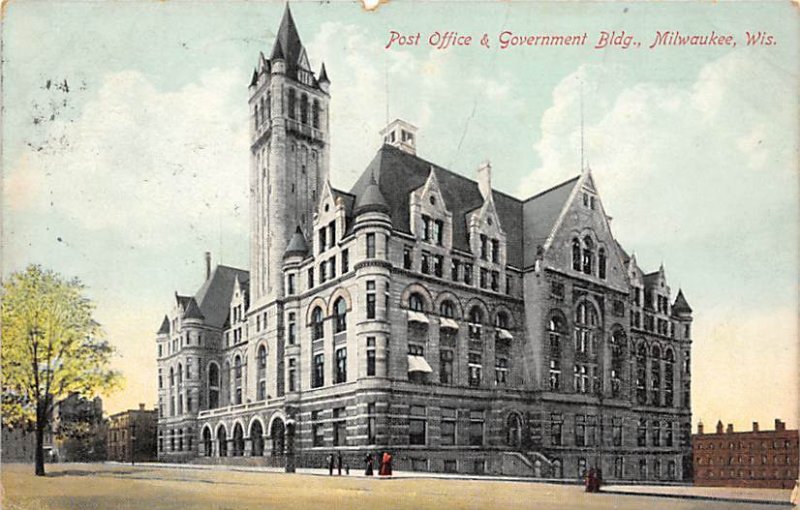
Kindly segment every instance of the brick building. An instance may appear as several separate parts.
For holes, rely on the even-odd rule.
[[[109,417],[106,438],[108,460],[123,462],[137,462],[152,461],[157,459],[157,451],[156,444],[158,413],[156,409],[146,410],[144,404],[140,404],[138,409],[127,410],[113,415]]]
[[[692,312],[682,292],[672,293],[663,268],[646,274],[614,238],[591,172],[586,167],[574,178],[529,198],[519,199],[493,189],[491,164],[480,165],[475,181],[417,156],[415,126],[398,119],[381,132],[383,146],[350,191],[335,190],[328,180],[330,82],[324,65],[314,74],[288,7],[269,58],[262,54],[250,82],[251,140],[251,271],[206,263],[205,281],[194,295],[178,295],[157,334],[159,377],[159,459],[175,461],[282,463],[291,435],[299,464],[320,464],[328,453],[339,450],[356,466],[366,451],[394,451],[397,469],[500,473],[578,479],[591,467],[602,467],[606,479],[691,480],[690,365]]]
[[[729,423],[724,431],[721,420],[716,424],[716,433],[704,434],[703,423],[698,423],[697,434],[693,435],[693,457],[695,474],[694,485],[742,487],[775,488],[792,489],[798,478],[798,430],[787,430],[784,423],[776,418],[774,430],[760,430],[758,422],[753,422],[752,431],[735,432]]]
[[[77,393],[72,393],[54,405],[51,425],[53,438],[52,458],[57,461],[68,462],[100,461],[106,459],[105,442],[106,423],[103,417],[103,411],[102,400],[99,396],[92,399],[86,398]]]

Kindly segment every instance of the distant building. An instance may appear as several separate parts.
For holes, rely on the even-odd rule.
[[[77,393],[73,393],[56,404],[53,411],[51,424],[53,436],[53,460],[64,462],[77,462],[105,460],[105,423],[103,419],[102,399],[98,396],[90,401]]]
[[[693,435],[694,485],[713,486],[771,488],[791,489],[798,478],[798,430],[786,430],[785,423],[776,418],[775,430],[761,431],[757,422],[753,422],[753,431],[734,432],[732,423],[727,425],[727,429],[723,432],[723,423],[718,421],[715,434],[704,434],[703,424],[699,422],[697,434]]]
[[[157,453],[156,449],[157,409],[146,410],[144,404],[140,404],[139,409],[124,411],[110,416],[106,435],[107,451],[107,459],[122,462],[128,462],[132,460],[138,462],[156,460]]]
[[[12,427],[3,425],[2,430],[2,438],[0,455],[0,459],[3,463],[18,462],[30,463],[34,462],[35,450],[35,432],[33,428],[19,427]],[[52,434],[49,430],[45,430],[44,441],[45,460],[51,460],[52,444]]]

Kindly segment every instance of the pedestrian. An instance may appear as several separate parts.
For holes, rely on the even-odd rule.
[[[348,464],[346,461],[345,466],[345,471],[347,476],[351,475],[350,474],[349,462]]]
[[[381,476],[391,476],[392,472],[391,463],[392,456],[388,452],[384,452],[381,460],[379,474]]]
[[[586,475],[585,482],[585,492],[594,492],[595,476],[595,472],[594,468],[591,468]]]
[[[342,467],[343,461],[341,452],[337,452],[337,460],[338,476],[341,476],[342,472]]]
[[[373,476],[373,463],[374,461],[372,453],[367,453],[365,460],[366,468],[365,472],[365,476]]]
[[[329,470],[329,475],[332,476],[333,474],[334,462],[334,458],[332,454],[329,454],[327,457],[328,466]]]
[[[594,488],[594,492],[600,492],[603,480],[602,476],[602,472],[601,468],[597,468],[596,471],[595,483]]]

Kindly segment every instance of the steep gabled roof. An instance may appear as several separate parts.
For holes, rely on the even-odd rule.
[[[394,229],[411,234],[410,226],[409,209],[410,193],[424,185],[432,169],[436,172],[446,207],[453,215],[453,247],[466,252],[470,252],[467,236],[467,213],[482,207],[484,200],[475,181],[438,166],[417,156],[384,144],[351,189],[351,193],[357,197],[365,193],[374,175],[381,193],[387,202]],[[521,268],[522,256],[522,202],[501,192],[493,191],[492,197],[503,229],[507,236],[507,262],[511,265]]]
[[[567,202],[580,176],[577,176],[529,198],[522,204],[523,217],[524,243],[526,247],[525,254],[524,267],[528,267],[534,264],[538,246],[544,246],[554,229],[563,209],[567,206]]]
[[[228,315],[234,284],[237,276],[241,284],[249,284],[249,275],[247,271],[227,266],[219,265],[214,270],[211,275],[196,293],[195,298],[201,312],[205,319],[205,323],[214,327],[223,328]]]

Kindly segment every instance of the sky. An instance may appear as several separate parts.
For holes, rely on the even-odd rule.
[[[426,2],[390,2],[369,13],[356,2],[292,2],[293,15],[315,71],[324,60],[331,83],[331,182],[347,190],[380,147],[379,130],[397,116],[418,126],[418,155],[472,178],[482,160],[491,160],[494,187],[522,199],[580,173],[582,145],[616,237],[647,273],[663,264],[674,295],[680,287],[694,310],[693,377],[693,420],[713,424],[719,419],[741,430],[758,420],[764,429],[780,416],[792,428],[798,424],[798,143],[798,78],[800,70],[798,8],[787,3]],[[119,352],[114,364],[127,378],[125,390],[104,397],[107,412],[156,403],[155,332],[177,293],[194,293],[204,277],[203,252],[212,251],[213,262],[248,268],[248,84],[260,51],[269,56],[284,6],[278,2],[63,2],[29,0],[6,3],[3,28],[3,276],[36,262],[83,281],[97,306],[96,317]],[[498,47],[498,35],[505,30],[519,35],[588,33],[584,47]],[[737,46],[649,47],[657,30],[694,34],[733,34]],[[427,41],[435,31],[472,35],[472,45],[436,50]],[[632,37],[642,46],[593,48],[601,31]],[[386,46],[392,31],[421,37],[418,46]],[[746,31],[771,33],[775,45],[747,46]],[[478,44],[483,33],[488,35],[489,48]]]

